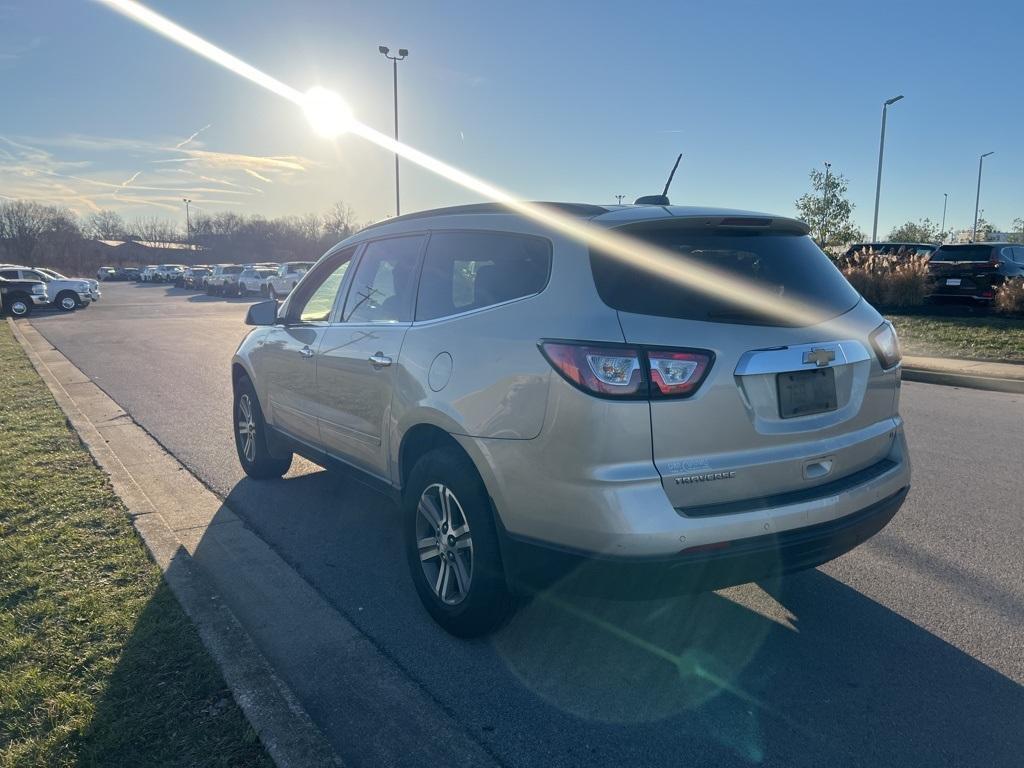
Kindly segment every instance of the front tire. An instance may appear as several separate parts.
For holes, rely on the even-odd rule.
[[[248,376],[242,376],[235,387],[234,408],[234,432],[237,452],[240,464],[248,476],[258,479],[279,478],[287,472],[294,456],[290,453],[285,456],[276,456],[271,454],[266,441],[267,429],[255,390]]]
[[[448,632],[459,637],[474,637],[490,633],[509,615],[512,604],[502,565],[498,538],[489,497],[480,477],[466,456],[451,447],[429,451],[414,465],[403,495],[403,530],[410,573],[421,601],[434,620]]]
[[[72,291],[64,291],[59,293],[54,302],[55,306],[60,310],[64,312],[69,312],[75,310],[79,305],[79,299]]]

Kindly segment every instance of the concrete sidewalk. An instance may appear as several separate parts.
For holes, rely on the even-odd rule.
[[[1024,394],[1024,364],[1003,363],[983,361],[915,356],[904,356],[902,366],[904,380],[944,385],[1020,394]]]

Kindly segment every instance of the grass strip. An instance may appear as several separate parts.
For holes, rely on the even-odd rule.
[[[192,625],[145,549],[105,474],[94,464],[5,323],[0,323],[0,766],[272,766]]]
[[[1024,319],[993,316],[977,317],[933,317],[914,315],[886,314],[895,326],[905,354],[926,356],[1024,363]]]

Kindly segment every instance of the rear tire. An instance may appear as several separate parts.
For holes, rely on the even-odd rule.
[[[234,425],[233,429],[238,457],[243,470],[251,477],[258,479],[281,478],[288,470],[294,456],[290,452],[285,456],[271,454],[266,441],[267,429],[255,390],[249,378],[243,375],[239,380],[235,388],[234,407]]]
[[[431,450],[418,460],[410,474],[403,496],[402,507],[404,541],[410,573],[421,601],[434,620],[449,633],[464,638],[486,635],[499,626],[511,612],[512,603],[502,564],[498,538],[489,496],[479,474],[465,455],[451,447]]]

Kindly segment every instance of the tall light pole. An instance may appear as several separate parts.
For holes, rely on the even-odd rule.
[[[623,204],[622,203],[622,199],[626,196],[625,195],[619,194],[618,195],[614,195],[616,198],[619,205]]]
[[[985,157],[992,155],[995,151],[990,151],[979,156],[979,166],[976,196],[976,204],[974,218],[974,222],[972,238],[972,242],[977,241],[977,234],[978,214],[980,199],[980,190],[982,173],[983,161]]]
[[[185,203],[186,213],[187,241],[189,246],[190,256],[192,249],[191,247],[192,243],[190,216],[189,205],[193,202],[189,199],[183,198],[183,202]]]
[[[825,161],[825,171],[823,195],[823,208],[821,228],[822,249],[824,250],[827,246],[827,237],[826,232],[828,209],[828,191],[831,163]]]
[[[940,227],[940,236],[945,238],[945,224],[947,208],[948,200],[948,193],[944,193],[944,203],[942,219],[942,223]]]
[[[403,60],[408,56],[408,50],[403,48],[399,49],[397,57],[389,54],[390,49],[386,46],[378,46],[378,51],[393,63],[393,82],[394,104],[394,137],[397,142],[399,134],[398,127],[398,107],[397,84],[397,62]],[[400,196],[399,173],[399,156],[396,152],[395,157],[395,172],[396,216],[400,215]]]
[[[877,242],[877,227],[881,179],[886,126],[887,110],[889,106],[904,98],[902,94],[885,101],[883,105],[878,163],[876,183],[876,191],[873,222],[872,237],[872,242]]]

